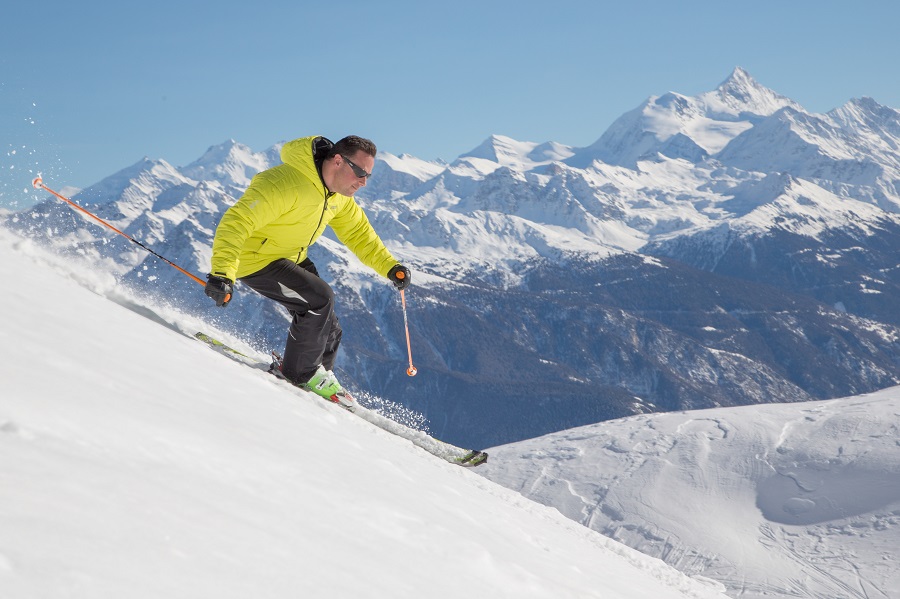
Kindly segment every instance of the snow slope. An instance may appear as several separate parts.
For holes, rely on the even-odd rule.
[[[863,396],[818,402],[739,407],[640,416],[570,430],[490,450],[496,465],[486,464],[482,474],[560,511],[576,521],[691,573],[710,577],[724,583],[731,597],[875,598],[900,597],[900,571],[896,568],[900,549],[900,387]]]
[[[62,260],[0,229],[0,276],[6,285],[0,299],[0,497],[0,598],[17,599],[41,597],[140,598],[392,597],[641,598],[723,597],[717,584],[693,580],[660,562],[608,539],[463,468],[451,466],[345,412],[279,384],[264,373],[238,365],[174,330],[203,325],[162,309],[151,313],[107,276],[69,259]]]

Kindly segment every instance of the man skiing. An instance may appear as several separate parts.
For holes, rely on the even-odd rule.
[[[349,408],[356,403],[342,387],[332,371],[343,332],[334,311],[334,292],[318,273],[307,252],[329,224],[339,240],[365,264],[391,281],[400,290],[410,284],[410,271],[392,256],[374,230],[353,196],[358,189],[365,186],[374,166],[376,147],[370,140],[350,135],[334,143],[321,136],[312,136],[288,142],[281,150],[282,164],[257,174],[241,198],[224,213],[215,233],[210,272],[204,292],[221,307],[226,306],[232,297],[234,281],[239,280],[262,295],[285,306],[292,317],[280,372],[292,383]]]

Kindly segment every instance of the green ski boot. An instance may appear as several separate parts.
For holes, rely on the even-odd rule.
[[[314,375],[306,382],[299,385],[302,388],[312,392],[349,410],[354,411],[357,405],[355,400],[340,384],[337,380],[333,372],[325,370],[321,364]]]

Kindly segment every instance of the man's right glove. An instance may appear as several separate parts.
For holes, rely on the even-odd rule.
[[[232,297],[233,291],[233,282],[229,279],[209,274],[207,277],[208,281],[205,287],[205,294],[214,300],[218,307],[224,307],[228,304]]]
[[[397,264],[388,272],[387,277],[394,285],[398,290],[402,290],[409,286],[411,277],[409,269],[401,264]]]

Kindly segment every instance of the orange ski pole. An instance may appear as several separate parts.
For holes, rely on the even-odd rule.
[[[412,358],[410,337],[405,297],[405,290],[401,289],[400,292],[406,339],[409,359],[409,367],[406,372],[411,377],[417,375],[417,369],[414,367]],[[402,271],[397,273],[397,278],[401,279],[405,277]]]
[[[76,203],[44,185],[42,178],[39,176],[32,181],[34,188],[41,189],[50,193],[74,208],[86,214],[101,224],[112,230],[168,264],[205,287],[206,282],[162,256],[143,244],[82,207]]]

